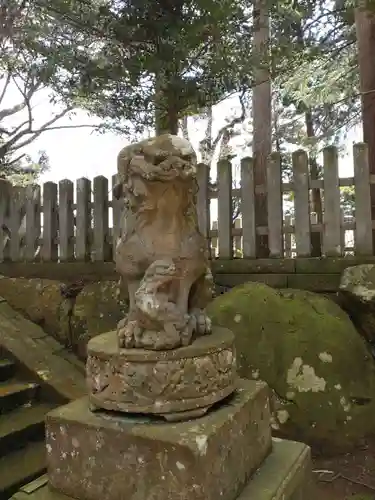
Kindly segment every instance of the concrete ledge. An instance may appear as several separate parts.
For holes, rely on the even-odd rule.
[[[291,441],[273,438],[273,451],[266,459],[260,468],[252,478],[237,500],[315,500],[314,487],[312,477],[312,465],[311,461],[310,448],[304,444]]]
[[[250,259],[246,258],[230,259],[216,259],[211,261],[212,268],[214,275],[225,274],[313,274],[339,274],[347,267],[367,263],[375,263],[375,256],[357,256],[353,257],[328,257],[316,258],[310,257],[289,259],[289,258]],[[33,263],[3,262],[0,266],[0,275],[12,277],[39,278],[58,280],[64,282],[75,281],[78,277],[86,281],[115,280],[120,278],[115,269],[114,262],[66,262],[62,263],[52,262]]]

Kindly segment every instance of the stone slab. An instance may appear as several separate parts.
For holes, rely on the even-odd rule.
[[[43,386],[49,388],[53,393],[58,395],[60,402],[66,402],[84,396],[87,392],[85,381],[84,366],[80,369],[73,354],[69,357],[56,340],[50,337],[37,325],[28,320],[9,306],[5,300],[0,297],[0,345],[14,358],[20,362],[27,371],[32,373],[40,382]]]
[[[270,416],[267,385],[260,382],[240,380],[233,396],[199,419],[171,424],[159,419],[110,413],[90,413],[88,398],[83,398],[53,411],[46,418],[46,438],[48,473],[51,487],[67,495],[84,500],[151,500],[181,499],[198,500],[234,500],[271,450]]]
[[[149,413],[163,415],[169,420],[171,413],[174,420],[182,420],[193,411],[203,416],[209,407],[230,395],[235,389],[237,380],[236,361],[234,342],[234,334],[228,329],[214,326],[211,334],[198,337],[191,345],[171,350],[119,349],[116,330],[96,336],[88,342],[87,374],[88,394],[92,408],[135,413]]]
[[[303,443],[273,438],[273,450],[249,482],[238,498],[238,500],[316,500],[316,496],[314,493],[314,486],[312,474],[312,465],[310,448]]]
[[[314,500],[318,497],[314,493],[314,486],[312,480],[312,467],[309,447],[301,443],[274,438],[271,452],[247,484],[236,500]],[[38,480],[28,484],[12,497],[13,500],[73,500],[73,498],[51,490],[48,486],[48,478],[46,474]]]

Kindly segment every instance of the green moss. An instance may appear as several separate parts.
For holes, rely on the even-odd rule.
[[[346,314],[339,306],[329,299],[307,291],[291,290],[276,290],[260,283],[248,283],[233,289],[228,293],[218,297],[210,304],[209,313],[215,323],[232,329],[236,336],[239,370],[241,375],[248,378],[259,378],[266,381],[278,397],[274,408],[275,426],[280,428],[281,433],[326,448],[348,448],[364,435],[373,431],[375,424],[373,419],[375,379],[374,363],[364,343]]]
[[[127,314],[128,308],[128,298],[125,290],[121,289],[118,283],[114,281],[104,281],[106,282],[93,283],[86,285],[76,299],[70,323],[73,342],[77,346],[82,358],[84,357],[85,349],[87,343],[89,339],[98,334],[116,329],[118,322]]]

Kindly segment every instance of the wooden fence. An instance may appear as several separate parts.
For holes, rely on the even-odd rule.
[[[345,233],[350,230],[354,236],[354,251],[356,255],[373,255],[372,231],[375,227],[371,217],[370,194],[370,184],[375,182],[375,176],[370,176],[366,145],[358,144],[354,146],[354,177],[338,178],[338,152],[333,146],[324,150],[324,164],[322,180],[312,180],[309,175],[308,155],[302,151],[295,152],[292,157],[293,173],[292,182],[283,182],[280,154],[274,153],[270,156],[267,167],[267,184],[260,186],[254,186],[253,162],[251,158],[241,159],[240,188],[233,189],[233,165],[228,161],[220,161],[217,166],[217,184],[211,185],[209,168],[202,164],[198,166],[198,212],[200,229],[210,240],[217,256],[226,259],[235,257],[256,258],[256,234],[268,234],[270,257],[278,258],[294,256],[307,257],[311,255],[311,237],[314,232],[321,232],[322,256],[339,256],[345,253]],[[58,183],[48,182],[41,186],[22,188],[11,187],[6,181],[0,181],[0,262],[71,261],[112,261],[113,250],[121,233],[121,214],[124,200],[117,201],[111,194],[117,176],[112,176],[111,185],[106,177],[98,176],[91,181],[85,178],[76,181],[76,186],[69,180],[63,180]],[[344,186],[353,186],[355,193],[355,216],[347,220],[343,220],[340,202],[340,188]],[[267,192],[268,216],[268,226],[255,227],[255,194]],[[323,222],[319,224],[310,210],[310,189],[321,189],[324,207]],[[292,193],[293,219],[284,213],[286,193]],[[240,221],[233,221],[233,199],[240,200],[241,212]],[[218,220],[211,222],[211,203],[212,199],[217,199]]]

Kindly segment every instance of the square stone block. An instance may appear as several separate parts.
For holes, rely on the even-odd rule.
[[[83,500],[186,500],[234,500],[271,450],[270,415],[267,386],[260,382],[240,380],[234,395],[204,416],[198,419],[176,423],[116,413],[93,413],[89,410],[88,399],[83,398],[52,411],[47,417],[46,426],[47,461],[50,487],[66,495]]]
[[[316,500],[317,494],[312,475],[312,466],[310,450],[305,444],[274,438],[271,452],[250,480],[236,500]],[[71,497],[68,497],[49,488],[47,474],[21,488],[19,492],[13,496],[11,500],[75,500]]]

